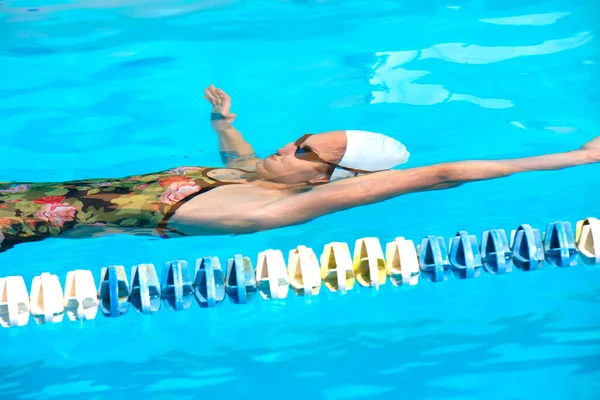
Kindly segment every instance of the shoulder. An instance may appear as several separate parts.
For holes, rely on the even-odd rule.
[[[283,198],[294,196],[288,193],[278,190],[270,189],[251,184],[237,184],[217,187],[192,199],[181,206],[169,220],[168,226],[191,235],[201,234],[207,230],[225,233],[246,233],[259,230],[258,226],[260,213],[271,204]]]

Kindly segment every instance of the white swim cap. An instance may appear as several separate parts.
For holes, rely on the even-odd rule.
[[[357,170],[373,172],[387,170],[404,163],[408,161],[410,154],[402,143],[391,137],[378,133],[365,131],[347,130],[346,133],[347,141],[346,150],[342,159],[339,164],[340,166]],[[330,179],[332,181],[352,177],[360,174],[356,174],[352,172],[336,167]]]

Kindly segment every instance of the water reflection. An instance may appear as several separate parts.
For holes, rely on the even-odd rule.
[[[491,24],[504,25],[511,25],[520,26],[524,25],[537,26],[550,25],[571,14],[568,12],[558,12],[556,13],[538,14],[492,18],[481,18],[479,21]]]
[[[57,2],[36,7],[22,6],[17,2],[7,4],[3,10],[6,14],[5,22],[44,21],[51,20],[63,12],[84,11],[93,11],[96,15],[103,10],[115,10],[122,14],[136,18],[160,18],[173,17],[192,14],[196,12],[221,9],[243,2],[240,0],[207,0],[185,1],[159,0],[105,0],[100,2],[87,1],[77,2]]]
[[[430,105],[454,101],[462,101],[472,103],[484,108],[497,109],[509,108],[513,106],[513,101],[506,99],[482,98],[473,94],[455,93],[440,84],[417,83],[420,79],[431,74],[430,71],[409,69],[405,66],[413,62],[431,59],[454,63],[471,65],[496,63],[520,57],[551,54],[573,49],[584,45],[592,40],[593,36],[592,32],[582,32],[569,38],[543,41],[540,45],[522,46],[485,46],[461,43],[442,43],[420,50],[375,52],[378,61],[371,66],[372,72],[369,78],[369,83],[373,86],[371,104],[380,103],[399,103],[415,105]]]

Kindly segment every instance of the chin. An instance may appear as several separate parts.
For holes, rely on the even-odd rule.
[[[256,165],[256,170],[257,174],[261,177],[266,178],[268,175],[265,168],[265,159],[258,161]]]

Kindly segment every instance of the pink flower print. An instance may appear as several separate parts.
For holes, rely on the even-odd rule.
[[[190,177],[178,176],[170,176],[168,177],[163,179],[158,182],[160,186],[167,187],[175,183],[186,183],[190,182],[193,183],[193,182]]]
[[[39,204],[59,204],[66,199],[66,196],[44,196],[44,197],[33,200],[34,203]]]
[[[181,181],[179,182],[174,182],[169,185],[167,190],[163,192],[160,198],[160,201],[165,204],[171,205],[175,204],[180,201],[192,194],[197,193],[200,189],[200,185],[195,185],[193,181]]]
[[[150,184],[146,184],[148,183],[144,184],[141,184],[134,186],[133,190],[141,190],[146,188],[150,186]]]
[[[66,203],[46,203],[35,213],[35,217],[39,218],[39,219],[50,223],[50,225],[62,228],[65,222],[73,221],[77,212],[77,208],[76,207]]]
[[[0,227],[9,227],[13,224],[12,223],[11,219],[7,218],[0,218]]]

